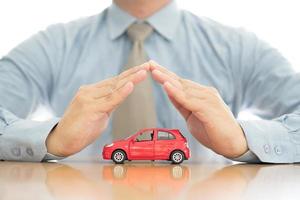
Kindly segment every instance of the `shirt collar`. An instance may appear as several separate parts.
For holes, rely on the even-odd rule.
[[[161,9],[145,20],[151,25],[152,25],[155,31],[156,31],[168,40],[172,40],[172,39],[176,33],[177,28],[180,20],[180,10],[178,9],[175,1],[171,1],[170,3]],[[112,5],[108,8],[107,19],[110,37],[111,39],[115,39],[122,35],[130,25],[139,20],[120,8],[113,2]]]

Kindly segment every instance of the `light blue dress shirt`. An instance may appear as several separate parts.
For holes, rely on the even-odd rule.
[[[300,77],[293,69],[284,57],[276,50],[260,40],[255,35],[244,30],[228,27],[206,18],[200,18],[186,11],[178,9],[174,1],[150,17],[146,21],[153,26],[155,31],[145,42],[145,47],[149,58],[154,60],[180,76],[205,85],[217,88],[223,99],[236,117],[241,110],[250,109],[263,120],[247,121],[240,121],[246,137],[250,151],[239,160],[251,162],[256,161],[276,163],[291,163],[300,161]],[[94,83],[119,74],[127,60],[132,45],[125,32],[129,25],[137,20],[114,4],[96,16],[81,19],[65,24],[52,25],[44,31],[38,33],[15,48],[0,60],[0,160],[42,161],[47,152],[45,140],[51,130],[57,123],[76,92],[81,85]],[[171,104],[161,86],[153,82],[155,93],[156,108],[158,119],[158,127],[180,128],[188,139],[192,150],[192,159],[207,162],[225,159],[204,147],[191,136],[187,129],[185,121]],[[79,159],[89,155],[100,159],[103,144],[110,142],[111,122],[107,129],[96,141],[81,152],[66,159]],[[55,116],[52,120],[41,122],[30,121],[30,114],[41,104],[50,109]],[[141,115],[148,114],[141,111]]]

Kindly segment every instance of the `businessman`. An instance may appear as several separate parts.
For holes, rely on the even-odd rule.
[[[0,60],[0,160],[43,161],[55,159],[82,159],[87,156],[98,157],[101,152],[101,146],[113,139],[126,137],[143,127],[156,127],[179,128],[189,140],[194,160],[211,162],[234,160],[246,162],[291,163],[300,162],[300,77],[280,53],[248,31],[228,27],[206,18],[200,18],[186,11],[178,9],[174,0],[114,0],[111,6],[97,15],[62,24],[53,25],[23,42]],[[30,115],[40,105],[46,106],[55,116],[51,120],[40,122],[30,120]],[[249,108],[263,119],[244,122],[236,119],[239,112]]]

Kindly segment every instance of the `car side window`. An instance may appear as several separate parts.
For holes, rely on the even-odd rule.
[[[154,130],[149,130],[147,131],[146,131],[140,134],[136,137],[136,141],[138,142],[145,141],[152,141],[153,139],[153,134],[154,136],[153,131]]]
[[[170,133],[169,134],[169,140],[171,140],[176,139],[174,135]]]
[[[171,140],[175,139],[175,136],[173,134],[163,131],[158,131],[158,140]]]

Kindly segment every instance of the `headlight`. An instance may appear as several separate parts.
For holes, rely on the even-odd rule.
[[[185,142],[186,147],[189,148],[189,146],[187,142]]]
[[[111,147],[115,144],[112,143],[107,145],[105,146],[107,147]]]

